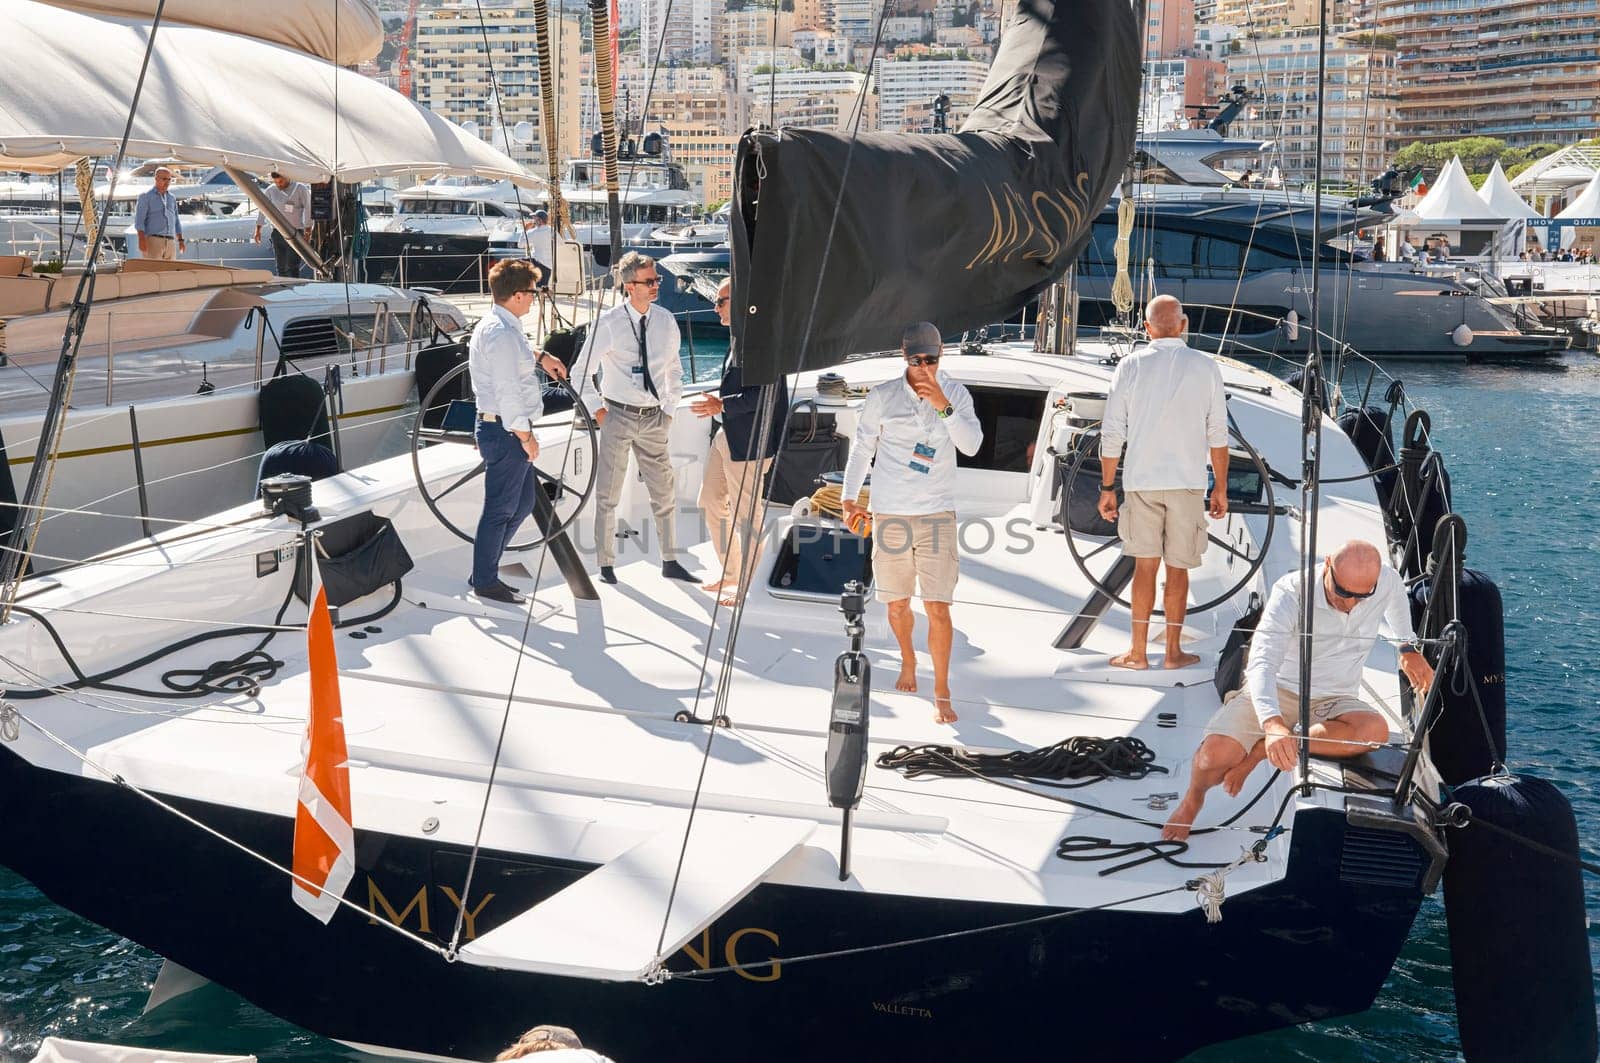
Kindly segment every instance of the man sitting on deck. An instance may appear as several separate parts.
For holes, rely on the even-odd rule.
[[[1389,740],[1387,719],[1358,698],[1362,672],[1383,621],[1401,642],[1399,666],[1419,695],[1427,693],[1434,671],[1415,646],[1408,599],[1399,574],[1383,564],[1379,550],[1369,542],[1352,539],[1324,561],[1318,570],[1313,619],[1309,753],[1326,757],[1353,758]],[[1303,574],[1295,570],[1275,582],[1251,643],[1244,688],[1229,695],[1210,721],[1193,762],[1188,792],[1162,830],[1164,839],[1186,840],[1210,788],[1221,782],[1228,793],[1237,797],[1251,771],[1265,758],[1278,770],[1291,771],[1298,762],[1299,685]]]

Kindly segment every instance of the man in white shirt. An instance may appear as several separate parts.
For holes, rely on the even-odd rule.
[[[943,350],[941,334],[930,322],[909,325],[902,335],[902,351],[907,363],[906,374],[872,388],[864,401],[840,492],[846,524],[861,529],[867,514],[857,502],[871,463],[872,479],[869,503],[873,541],[872,567],[876,596],[887,603],[889,621],[903,660],[895,689],[911,693],[917,690],[910,595],[919,591],[929,620],[928,648],[933,665],[936,723],[956,722],[948,677],[953,634],[950,606],[958,576],[957,527],[955,509],[956,453],[975,454],[984,437],[967,388],[936,369]]]
[[[540,288],[547,288],[553,275],[552,271],[555,261],[555,252],[554,243],[555,231],[550,224],[548,212],[544,209],[538,209],[533,212],[531,226],[528,231],[531,256],[541,275]]]
[[[671,420],[683,393],[679,329],[671,313],[655,305],[661,281],[653,258],[631,251],[618,262],[617,275],[626,295],[625,301],[599,315],[589,333],[579,377],[583,396],[600,423],[595,496],[595,528],[601,581],[615,585],[616,508],[620,501],[630,450],[638,464],[651,501],[666,578],[688,581],[695,579],[677,560],[675,521],[675,480],[668,451]]]
[[[1301,572],[1291,572],[1276,580],[1250,645],[1243,689],[1230,694],[1210,720],[1192,766],[1188,792],[1163,829],[1164,839],[1186,840],[1210,788],[1221,782],[1228,793],[1237,796],[1250,772],[1264,759],[1280,770],[1292,770],[1298,762],[1298,742],[1308,740],[1311,755],[1353,758],[1389,740],[1387,719],[1358,698],[1362,672],[1382,625],[1400,641],[1399,666],[1418,694],[1425,694],[1433,679],[1433,669],[1415,647],[1410,608],[1403,581],[1371,543],[1354,539],[1344,545],[1317,568],[1311,643],[1310,726],[1306,740],[1294,734],[1301,718],[1299,699],[1303,601]]]
[[[1106,521],[1116,521],[1125,555],[1136,560],[1132,586],[1132,643],[1129,652],[1111,657],[1112,666],[1134,669],[1148,668],[1147,647],[1159,568],[1164,561],[1167,576],[1163,603],[1166,626],[1165,668],[1174,669],[1198,662],[1198,656],[1181,651],[1182,626],[1187,606],[1190,569],[1198,567],[1207,544],[1206,459],[1208,450],[1215,480],[1210,498],[1209,517],[1220,518],[1227,513],[1228,428],[1222,377],[1213,360],[1183,343],[1188,321],[1177,298],[1165,295],[1153,298],[1146,308],[1146,328],[1152,343],[1121,361],[1113,373],[1101,434],[1102,481],[1097,510]],[[1118,505],[1115,480],[1124,444],[1128,451],[1122,479],[1125,499]]]
[[[304,238],[309,238],[311,229],[311,193],[308,185],[302,182],[292,182],[282,174],[275,171],[270,174],[271,182],[265,190],[265,195],[293,230]],[[274,227],[271,234],[271,244],[274,255],[276,275],[294,278],[301,277],[301,258],[293,247]],[[263,218],[258,214],[254,236],[255,243],[261,242]]]
[[[476,597],[508,604],[522,604],[521,596],[498,576],[500,559],[518,527],[532,513],[537,488],[532,465],[539,455],[539,445],[532,426],[543,414],[542,385],[535,366],[560,379],[567,375],[560,360],[547,354],[537,359],[522,329],[521,320],[533,303],[539,273],[527,261],[503,260],[492,265],[488,277],[494,307],[474,327],[468,350],[469,371],[477,404],[476,443],[485,466],[484,505],[474,538],[473,569],[469,582]]]

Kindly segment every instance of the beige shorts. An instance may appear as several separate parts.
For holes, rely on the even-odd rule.
[[[1204,735],[1222,735],[1232,739],[1248,752],[1264,735],[1256,714],[1253,702],[1247,690],[1241,689],[1230,694],[1208,722]],[[1361,712],[1376,713],[1375,709],[1351,695],[1335,695],[1312,699],[1310,716],[1314,724],[1352,713]],[[1299,700],[1295,692],[1279,686],[1277,696],[1287,724],[1296,729],[1299,719]]]
[[[872,568],[877,597],[886,602],[904,600],[919,592],[924,601],[951,603],[958,576],[958,530],[954,510],[922,515],[873,514],[873,541]]]
[[[1162,490],[1142,492],[1128,491],[1119,509],[1117,528],[1124,545],[1124,555],[1136,558],[1160,558],[1171,568],[1191,569],[1199,566],[1208,541],[1205,492],[1201,490]]]

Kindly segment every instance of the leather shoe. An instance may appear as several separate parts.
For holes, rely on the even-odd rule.
[[[602,582],[613,585],[618,583],[613,566],[600,566],[599,575]]]
[[[525,598],[503,583],[499,583],[481,588],[473,588],[472,594],[479,599],[513,605],[520,605],[525,603]]]
[[[689,572],[676,560],[665,561],[662,567],[662,575],[669,579],[692,582],[697,578]]]

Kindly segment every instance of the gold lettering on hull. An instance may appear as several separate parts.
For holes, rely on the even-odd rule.
[[[724,944],[722,958],[726,965],[735,966],[735,973],[746,980],[764,983],[777,981],[782,976],[782,963],[769,957],[769,962],[754,961],[748,956],[741,957],[740,943],[751,934],[767,939],[775,952],[779,944],[779,934],[767,929],[758,927],[745,927],[731,933]],[[700,971],[712,968],[715,954],[711,927],[707,927],[702,932],[697,942],[686,943],[681,950]],[[753,962],[761,965],[749,969],[739,965]]]
[[[374,925],[378,923],[378,907],[382,909],[389,922],[402,927],[414,909],[418,911],[419,933],[431,934],[425,885],[418,888],[416,893],[407,904],[403,911],[397,912],[369,875],[367,879],[369,922]]]

